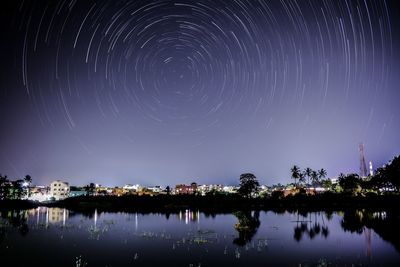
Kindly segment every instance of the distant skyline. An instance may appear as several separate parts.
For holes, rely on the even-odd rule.
[[[1,23],[2,27],[0,89],[0,172],[12,179],[31,175],[35,184],[44,184],[59,179],[78,185],[94,182],[110,186],[137,183],[147,185],[172,185],[194,181],[203,184],[237,184],[241,173],[254,172],[261,184],[290,183],[290,168],[295,164],[303,168],[326,169],[330,178],[342,173],[359,173],[358,143],[364,143],[366,162],[372,161],[376,169],[400,153],[400,50],[400,4],[396,0],[324,1],[256,1],[250,0],[228,1],[199,1],[179,0],[137,1],[121,0],[109,1],[81,0],[39,1],[28,0],[1,2]]]

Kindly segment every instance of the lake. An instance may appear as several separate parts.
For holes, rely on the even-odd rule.
[[[101,213],[96,211],[83,214],[59,208],[40,207],[36,209],[21,211],[2,211],[0,222],[0,252],[1,266],[194,266],[249,266],[284,265],[299,266],[362,265],[373,265],[394,266],[400,264],[399,215],[388,212],[369,212],[356,210],[345,212],[311,212],[277,213],[270,211],[244,211],[227,214],[206,214],[198,211],[184,210],[178,213],[162,214],[119,213]]]

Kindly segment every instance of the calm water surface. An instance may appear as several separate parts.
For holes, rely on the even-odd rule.
[[[197,211],[184,210],[177,214],[104,213],[94,212],[86,214],[76,213],[65,209],[41,207],[37,209],[26,211],[9,211],[1,212],[0,227],[0,252],[1,266],[234,266],[265,266],[269,265],[314,266],[360,265],[367,266],[395,266],[400,264],[399,225],[399,216],[384,212],[369,212],[361,211],[326,213],[322,212],[310,213],[238,212],[231,214],[208,215]]]

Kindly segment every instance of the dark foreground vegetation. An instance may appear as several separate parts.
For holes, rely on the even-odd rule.
[[[97,197],[85,197],[71,198],[55,203],[55,206],[81,210],[96,209],[106,211],[178,211],[184,209],[198,209],[202,211],[229,212],[239,210],[295,210],[299,209],[318,210],[341,210],[351,208],[386,209],[399,209],[400,195],[388,195],[361,197],[340,195],[329,193],[324,194],[311,196],[307,195],[297,195],[278,198],[245,198],[235,195],[201,196],[184,195],[170,196],[163,195],[150,197],[151,196],[129,196],[115,197],[111,196]]]
[[[60,207],[82,212],[87,211],[89,212],[93,210],[115,212],[176,212],[187,209],[197,209],[204,212],[215,213],[233,212],[239,210],[264,210],[283,211],[308,210],[306,211],[329,210],[364,209],[377,210],[399,210],[400,196],[396,194],[375,195],[365,196],[355,196],[331,193],[323,193],[325,194],[312,195],[298,194],[285,197],[281,196],[274,196],[262,198],[244,198],[238,195],[218,195],[212,196],[178,195],[140,196],[133,195],[117,197],[115,196],[86,196],[71,198],[56,202],[48,203],[38,203],[20,200],[14,200],[0,201],[0,209],[27,209],[42,206]]]

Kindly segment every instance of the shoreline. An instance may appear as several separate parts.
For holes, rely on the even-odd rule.
[[[242,210],[253,210],[274,211],[278,212],[302,210],[309,211],[336,211],[354,209],[361,209],[381,211],[382,210],[389,210],[400,211],[398,204],[400,200],[400,195],[355,196],[351,196],[333,194],[311,195],[300,195],[290,196],[283,198],[256,198],[248,199],[233,195],[208,196],[180,195],[138,196],[133,195],[116,197],[117,196],[89,196],[75,197],[53,202],[36,202],[25,200],[0,200],[0,210],[21,209],[29,209],[36,208],[40,206],[64,208],[74,211],[88,212],[96,209],[101,212],[168,212],[166,213],[178,212],[186,209],[197,210],[207,213],[227,213]]]

